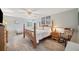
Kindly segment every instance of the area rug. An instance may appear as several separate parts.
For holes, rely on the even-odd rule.
[[[44,43],[45,47],[51,50],[52,51],[64,51],[64,46],[63,45],[59,43],[54,41],[55,40],[46,40]]]

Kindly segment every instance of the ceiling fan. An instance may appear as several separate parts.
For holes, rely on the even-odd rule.
[[[38,9],[34,9],[28,8],[29,9],[25,9],[26,13],[27,16],[32,17],[39,17],[40,16],[40,12],[39,14]]]

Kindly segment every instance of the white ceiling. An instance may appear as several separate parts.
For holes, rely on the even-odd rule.
[[[19,17],[28,18],[38,18],[39,17],[51,15],[59,13],[70,10],[75,9],[73,8],[2,8],[2,10],[4,14],[4,15],[9,16]],[[30,10],[31,10],[32,14],[29,16],[27,15],[27,11]]]

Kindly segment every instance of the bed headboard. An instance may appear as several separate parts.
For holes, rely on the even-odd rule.
[[[52,19],[51,24],[50,26],[46,24],[41,25],[39,21],[39,27],[43,27],[41,28],[43,29],[47,27],[51,27],[51,30],[53,30],[53,21]]]

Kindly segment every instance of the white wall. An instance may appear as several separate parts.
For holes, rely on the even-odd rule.
[[[79,44],[79,27],[78,25],[78,29],[77,40],[76,40]]]
[[[34,22],[38,23],[38,21],[37,20],[24,18],[18,17],[8,16],[4,16],[4,20],[7,20],[7,30],[12,31],[17,30],[21,30],[19,29],[23,30],[23,24],[26,24],[27,26],[27,22],[31,22],[34,23]],[[16,20],[17,23],[15,23]]]
[[[61,27],[68,27],[76,29],[75,30],[74,34],[71,40],[72,41],[78,43],[79,43],[79,39],[77,38],[78,36],[78,32],[77,34],[78,28],[78,9],[74,9],[69,11],[63,12],[58,14],[52,15],[52,20],[54,20],[54,21],[56,25],[56,26]]]
[[[58,14],[52,15],[52,20],[54,20],[54,21],[56,25],[56,26],[61,27],[68,27],[72,28],[77,29],[78,23],[78,9],[74,9],[69,11],[63,12]]]
[[[77,38],[76,42],[79,43],[79,8],[78,10],[78,27]]]
[[[8,21],[7,22],[7,30],[10,30],[8,31],[17,29],[22,26],[22,24],[24,21],[23,20],[25,19],[14,17],[8,16],[4,16],[4,20]],[[16,19],[18,21],[19,19],[19,21],[17,25],[15,22]],[[19,25],[19,23],[20,23],[20,24]]]

